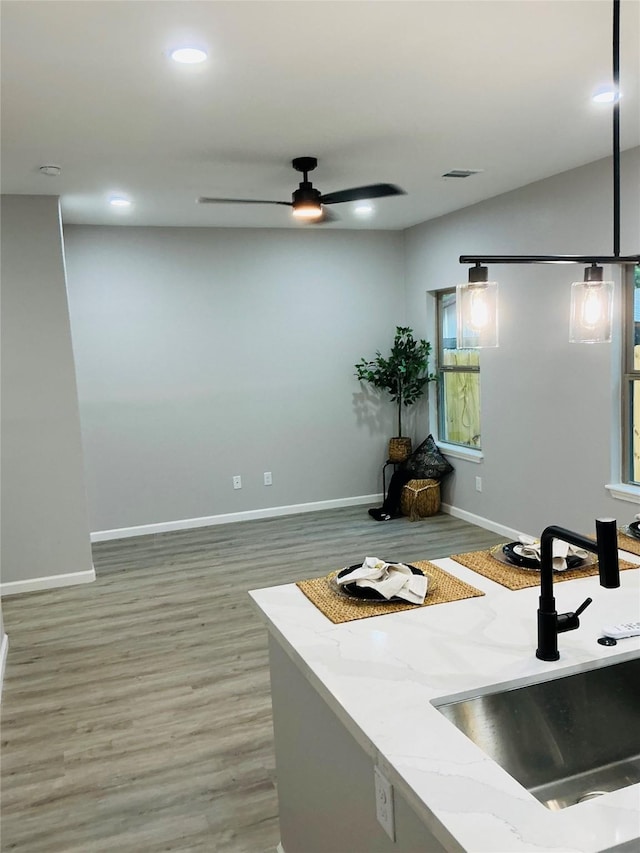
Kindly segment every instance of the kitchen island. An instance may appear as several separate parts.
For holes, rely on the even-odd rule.
[[[607,591],[599,586],[597,577],[584,577],[554,585],[558,612],[572,611],[589,595],[594,603],[583,613],[579,630],[559,635],[560,661],[549,663],[535,658],[538,588],[511,591],[448,558],[433,564],[484,592],[483,596],[335,624],[325,617],[293,583],[249,593],[268,628],[282,849],[285,853],[439,853],[444,850],[480,853],[635,851],[640,847],[640,784],[634,784],[558,811],[549,810],[433,707],[434,701],[501,685],[509,688],[640,656],[640,638],[629,638],[610,648],[596,643],[604,625],[640,619],[640,569],[621,571],[621,588]],[[373,769],[378,768],[392,786],[393,841],[377,820]],[[638,564],[638,557],[620,554]]]

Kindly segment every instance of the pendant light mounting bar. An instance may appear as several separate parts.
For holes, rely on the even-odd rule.
[[[623,264],[640,265],[640,254],[623,256],[615,255],[604,256],[600,255],[461,255],[458,261],[462,264],[555,264]]]

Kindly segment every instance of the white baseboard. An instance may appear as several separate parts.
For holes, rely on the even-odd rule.
[[[367,504],[374,506],[380,504],[383,498],[382,494],[375,494],[348,498],[330,500],[286,506],[273,507],[234,513],[229,513],[212,516],[151,524],[124,528],[91,532],[91,543],[131,537],[148,535],[244,521],[261,519]]]
[[[1,702],[2,689],[8,651],[9,641],[7,634],[5,632],[2,636],[0,651],[0,700]]]
[[[234,513],[228,513],[212,516],[149,524],[139,526],[91,532],[91,543],[190,529],[304,513],[351,506],[366,505],[376,506],[380,504],[383,498],[382,494],[369,495],[284,506],[266,508]],[[520,532],[464,510],[444,503],[440,506],[443,512],[501,535],[517,539]]]
[[[511,540],[517,540],[519,536],[522,532],[497,523],[485,518],[447,504],[441,503],[441,510],[446,513],[483,528],[507,537]]]
[[[93,582],[96,578],[94,566],[89,570],[44,577],[33,578],[17,581],[7,582],[0,584],[0,595],[3,596],[27,592],[31,592],[73,585]]]

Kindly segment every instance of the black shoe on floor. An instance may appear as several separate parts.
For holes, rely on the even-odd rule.
[[[369,515],[377,521],[383,521],[390,520],[391,516],[382,509],[373,508],[368,510]]]

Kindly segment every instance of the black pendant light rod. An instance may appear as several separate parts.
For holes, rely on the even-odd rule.
[[[613,0],[613,128],[613,254],[608,256],[604,255],[525,255],[518,256],[508,255],[497,256],[475,255],[460,255],[459,262],[463,264],[532,264],[555,263],[588,264],[629,264],[640,265],[640,254],[634,255],[620,256],[620,118],[619,113],[620,103],[619,80],[620,26],[620,0]]]
[[[613,79],[613,161],[613,253],[616,257],[620,255],[620,118],[619,114],[620,104],[619,77],[620,31],[620,0],[613,0],[613,52],[612,57]]]

